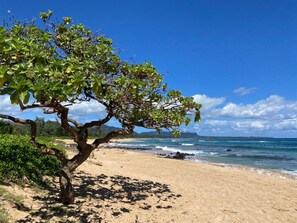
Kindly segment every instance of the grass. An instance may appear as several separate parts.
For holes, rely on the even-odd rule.
[[[24,205],[23,198],[22,196],[16,195],[9,192],[4,188],[2,187],[0,187],[0,198],[1,196],[4,200],[9,202],[10,203],[15,205],[18,210],[24,211],[28,211],[29,209]]]
[[[1,203],[0,206],[0,223],[8,223],[9,221],[8,215],[4,208],[1,206]]]

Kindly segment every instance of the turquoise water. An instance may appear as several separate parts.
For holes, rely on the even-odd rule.
[[[193,154],[193,156],[188,156],[187,158],[199,161],[205,161],[213,163],[228,164],[232,164],[259,168],[264,169],[270,169],[277,170],[292,174],[297,176],[297,139],[282,138],[245,138],[223,137],[201,137],[197,138],[179,138],[175,139],[169,138],[137,139],[132,142],[115,143],[114,146],[126,147],[140,150],[145,149],[151,152],[157,153],[161,152],[181,152]]]

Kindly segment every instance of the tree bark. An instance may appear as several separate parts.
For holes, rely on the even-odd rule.
[[[60,187],[60,201],[64,204],[73,204],[74,202],[74,189],[72,185],[72,179],[73,173],[77,167],[81,165],[89,156],[92,150],[91,151],[91,146],[86,144],[85,147],[81,148],[78,145],[78,151],[82,151],[76,155],[70,160],[69,160],[61,165],[63,165],[61,170],[59,179]]]
[[[72,183],[72,173],[67,165],[63,166],[61,171],[60,174],[59,180],[60,186],[60,201],[64,204],[73,204],[74,202],[74,191]]]

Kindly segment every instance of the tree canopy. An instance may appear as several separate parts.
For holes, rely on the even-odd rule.
[[[112,40],[92,32],[81,24],[73,24],[71,18],[65,16],[62,22],[51,22],[52,11],[39,13],[44,25],[40,28],[32,22],[28,22],[13,20],[4,23],[0,28],[0,95],[9,95],[12,104],[18,104],[21,110],[36,108],[42,108],[45,114],[57,114],[63,128],[70,133],[77,145],[78,153],[73,159],[68,159],[55,151],[51,152],[62,159],[64,172],[71,173],[89,156],[90,152],[100,144],[108,141],[113,137],[132,133],[135,126],[160,130],[167,129],[178,135],[178,127],[184,123],[188,125],[194,116],[194,121],[200,121],[200,104],[195,103],[192,97],[184,97],[180,91],[167,89],[167,85],[163,83],[163,77],[152,64],[148,62],[137,64],[122,61],[112,46]],[[69,110],[73,104],[90,101],[94,100],[105,106],[106,114],[104,118],[81,124],[77,121],[69,118]],[[121,130],[114,131],[101,138],[95,139],[92,144],[87,144],[88,129],[95,126],[101,126],[113,118],[117,120],[123,125]],[[24,120],[1,113],[0,117],[31,126],[31,142],[40,145],[36,141],[36,123],[31,120]]]

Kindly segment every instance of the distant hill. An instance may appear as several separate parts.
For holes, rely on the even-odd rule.
[[[174,137],[172,133],[170,132],[164,131],[160,133],[159,133],[156,131],[152,131],[148,132],[139,133],[134,137],[151,138],[158,138],[156,137],[165,138],[169,138]],[[183,138],[191,138],[198,137],[200,136],[196,133],[192,132],[181,132],[180,136],[178,137]]]
[[[47,136],[70,137],[70,134],[61,127],[58,121],[51,121],[47,120],[47,121],[42,118],[37,118],[36,120],[37,126],[37,130],[38,136]],[[30,133],[30,130],[28,126],[16,123],[5,121],[0,120],[0,133],[17,134],[25,135]],[[159,133],[156,131],[152,131],[148,132],[138,133],[136,132],[126,137],[145,138],[169,138],[173,137],[172,133],[165,131]],[[115,131],[121,128],[105,125],[99,127],[94,127],[89,129],[89,137],[102,137],[110,132]],[[188,138],[199,137],[198,133],[188,132],[182,132],[180,137],[184,138]]]
[[[101,137],[113,131],[120,130],[120,128],[110,126],[106,125],[102,125],[101,127],[94,127],[89,129],[89,136],[94,137]]]

